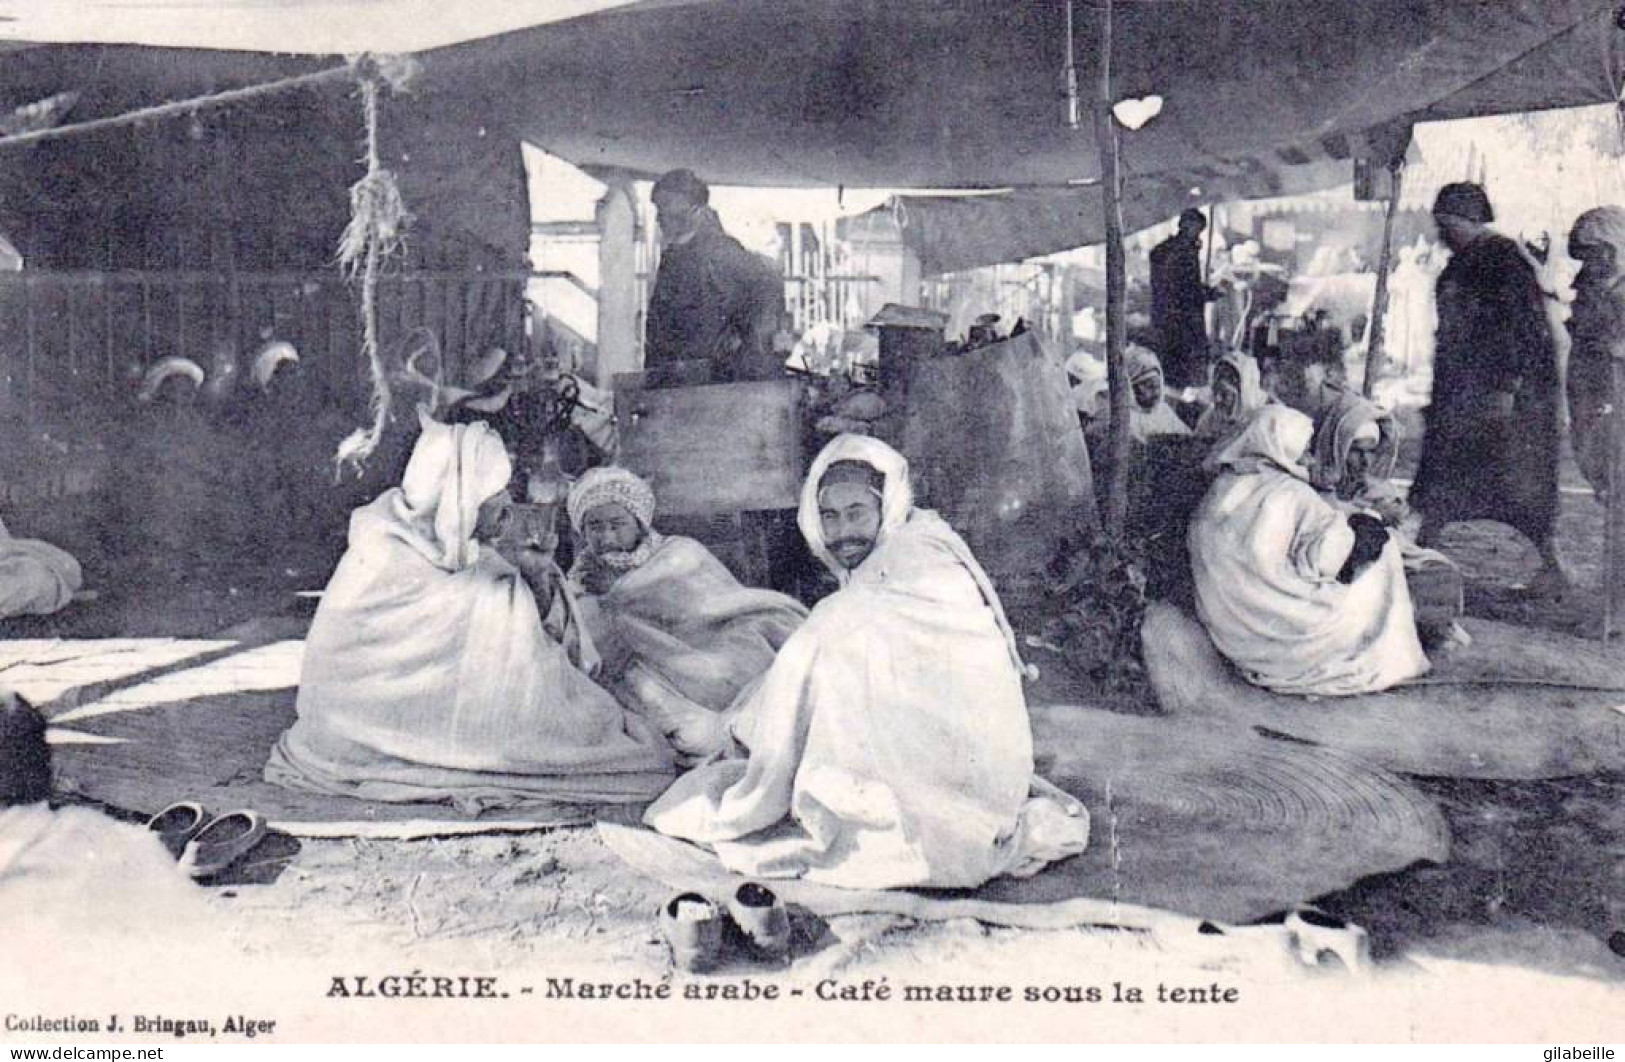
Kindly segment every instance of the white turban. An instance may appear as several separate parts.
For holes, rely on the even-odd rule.
[[[481,505],[507,487],[512,474],[511,460],[500,437],[483,423],[446,425],[420,415],[422,429],[401,483],[402,500],[412,522],[432,528],[432,540],[425,543],[431,561],[449,571],[459,571],[471,565],[478,559],[478,544],[473,537]]]
[[[634,516],[645,531],[651,530],[656,501],[655,496],[649,484],[627,469],[611,466],[589,469],[571,489],[567,501],[567,509],[572,527],[579,534],[585,515],[598,506],[609,503],[619,504]]]
[[[262,388],[266,388],[280,365],[291,362],[296,363],[301,359],[294,345],[284,341],[274,341],[261,348],[253,360],[252,373],[255,382]]]
[[[151,367],[145,375],[137,399],[142,402],[149,402],[153,400],[164,381],[173,376],[183,376],[191,380],[195,386],[201,387],[205,379],[205,371],[195,362],[185,357],[171,356],[162,359]]]
[[[1300,479],[1308,480],[1308,472],[1300,463],[1313,437],[1314,429],[1313,421],[1303,413],[1283,405],[1266,405],[1259,410],[1239,433],[1220,443],[1204,462],[1204,467],[1211,471],[1229,471],[1244,474],[1256,473],[1263,466],[1272,467]]]

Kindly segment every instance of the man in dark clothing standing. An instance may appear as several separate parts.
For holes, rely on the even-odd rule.
[[[1435,223],[1452,256],[1437,283],[1437,327],[1431,403],[1425,412],[1424,449],[1410,500],[1423,517],[1421,544],[1430,546],[1444,527],[1458,521],[1487,520],[1505,523],[1526,536],[1539,549],[1542,565],[1536,588],[1561,593],[1571,582],[1556,545],[1561,422],[1559,360],[1543,292],[1533,265],[1516,243],[1488,229],[1495,216],[1483,188],[1462,182],[1442,188],[1433,209]]]
[[[1207,385],[1210,359],[1205,317],[1205,304],[1218,296],[1218,291],[1205,284],[1202,277],[1200,256],[1201,238],[1207,223],[1202,213],[1194,208],[1181,212],[1176,233],[1156,246],[1150,253],[1153,325],[1158,335],[1159,351],[1167,385],[1175,390]]]
[[[646,317],[644,367],[654,370],[678,360],[705,359],[711,364],[711,383],[771,378],[780,374],[782,360],[773,356],[772,340],[785,309],[782,275],[772,261],[750,252],[724,232],[714,211],[709,206],[709,188],[689,170],[675,170],[659,178],[652,191],[662,243],[661,258]]]

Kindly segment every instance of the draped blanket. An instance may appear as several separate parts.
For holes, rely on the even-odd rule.
[[[53,613],[66,606],[82,584],[81,568],[76,559],[61,549],[42,541],[13,538],[0,521],[0,619],[23,615],[41,615]]]
[[[716,713],[728,708],[743,689],[769,668],[778,650],[806,617],[806,609],[794,600],[776,592],[743,586],[702,544],[683,536],[665,537],[648,561],[620,575],[605,594],[583,600],[583,622],[604,661],[603,680],[616,684],[624,699],[640,709],[650,680],[658,683],[662,692]],[[625,681],[635,672],[644,681]]]
[[[643,720],[629,715],[586,675],[545,629],[531,589],[510,563],[471,539],[477,507],[492,490],[469,488],[468,477],[506,485],[506,460],[488,476],[477,471],[481,458],[466,445],[470,437],[497,438],[480,425],[426,426],[425,439],[437,446],[451,432],[451,451],[422,476],[425,442],[420,441],[402,488],[387,492],[352,517],[349,549],[329,584],[308,636],[297,704],[298,720],[278,743],[265,770],[267,780],[290,787],[395,802],[450,800],[469,811],[541,801],[627,803],[648,800],[664,788],[672,773],[669,747]]]
[[[1355,536],[1344,513],[1320,497],[1296,462],[1308,444],[1313,427],[1306,416],[1271,405],[1217,455],[1221,472],[1192,519],[1189,542],[1198,614],[1216,646],[1255,684],[1283,693],[1341,695],[1378,691],[1423,673],[1429,666],[1419,642],[1399,545],[1390,539],[1374,562],[1345,584],[1336,578],[1354,548]]]
[[[54,810],[43,802],[0,809],[0,931],[11,946],[56,954],[117,940],[146,945],[176,937],[178,927],[206,936],[212,920],[203,893],[184,876],[153,833],[138,826],[116,822],[88,808],[68,807]],[[29,949],[30,940],[42,951]]]
[[[791,877],[856,888],[976,886],[1000,874],[1031,874],[1049,861],[1083,850],[1088,818],[1067,815],[1050,799],[1028,799],[1034,775],[1031,731],[1009,629],[990,586],[961,539],[935,513],[910,509],[902,457],[871,438],[845,452],[835,444],[813,465],[801,523],[819,555],[828,556],[818,535],[815,489],[824,467],[843,456],[880,463],[869,451],[877,447],[896,461],[886,471],[885,522],[875,550],[852,573],[841,572],[846,586],[817,605],[804,625],[788,639],[759,688],[739,705],[732,732],[749,757],[713,763],[683,777],[647,812],[646,821],[662,833],[710,845],[730,871],[767,877]]]

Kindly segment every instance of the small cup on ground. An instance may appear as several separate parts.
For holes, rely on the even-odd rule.
[[[714,969],[720,961],[723,947],[724,918],[714,903],[699,893],[689,892],[674,896],[661,906],[659,918],[663,934],[668,944],[674,964],[686,972],[701,973]]]
[[[746,882],[735,890],[729,901],[729,914],[743,937],[760,955],[780,961],[788,956],[791,943],[791,924],[787,908],[781,899],[771,890],[757,882]]]

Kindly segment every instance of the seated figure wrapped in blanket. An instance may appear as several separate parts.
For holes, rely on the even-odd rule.
[[[1471,643],[1470,636],[1456,623],[1464,611],[1464,578],[1459,567],[1439,551],[1418,546],[1411,528],[1414,523],[1402,493],[1389,480],[1396,462],[1399,442],[1398,422],[1392,415],[1356,393],[1343,388],[1325,386],[1325,402],[1317,412],[1312,450],[1315,460],[1313,482],[1332,503],[1349,512],[1367,512],[1392,529],[1400,550],[1423,644],[1435,651],[1445,651]]]
[[[630,709],[644,715],[662,731],[680,754],[704,753],[715,746],[724,726],[722,713],[768,669],[779,649],[808,615],[802,604],[777,592],[743,586],[706,547],[688,537],[660,535],[652,525],[656,502],[651,486],[626,469],[604,466],[587,471],[570,492],[566,508],[577,536],[577,557],[570,580],[584,593],[581,616],[604,662],[598,679]]]
[[[1125,369],[1134,395],[1130,413],[1130,435],[1138,443],[1160,436],[1183,436],[1191,434],[1191,430],[1168,402],[1161,363],[1156,354],[1147,348],[1131,344],[1125,353]]]
[[[1210,460],[1219,473],[1193,517],[1188,538],[1198,615],[1217,648],[1254,684],[1285,694],[1346,695],[1379,691],[1425,673],[1430,666],[1420,644],[1399,546],[1376,517],[1332,506],[1311,484],[1302,462],[1313,437],[1311,418],[1281,404],[1262,407],[1241,433],[1222,443]]]
[[[494,548],[511,517],[508,487],[512,466],[501,439],[483,424],[443,425],[426,418],[401,484],[354,513],[347,551],[330,581],[307,638],[294,725],[282,736],[265,769],[267,780],[290,787],[383,801],[451,801],[468,812],[540,802],[617,804],[646,802],[665,788],[673,773],[671,750],[646,721],[628,713],[589,677],[597,654],[580,627],[573,598],[548,553],[517,545],[512,563]]]
[[[83,578],[79,562],[64,550],[43,541],[13,537],[0,519],[0,620],[23,615],[47,615],[64,608],[81,588]]]
[[[1213,404],[1203,412],[1194,429],[1194,435],[1209,439],[1224,439],[1241,430],[1259,408],[1275,400],[1263,387],[1259,363],[1253,356],[1239,351],[1225,353],[1215,365],[1212,384]]]
[[[876,438],[841,434],[816,458],[803,489],[797,520],[808,543],[841,584],[787,641],[758,687],[733,709],[715,760],[683,776],[646,812],[645,821],[661,833],[710,846],[730,871],[764,877],[791,877],[851,888],[975,887],[998,875],[1026,875],[1084,848],[1089,822],[1081,807],[1034,778],[1032,738],[1014,637],[990,581],[959,536],[936,513],[914,508],[905,459]]]

